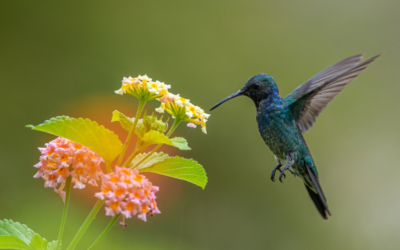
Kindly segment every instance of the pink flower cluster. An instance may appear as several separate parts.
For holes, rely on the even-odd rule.
[[[122,214],[126,218],[130,218],[138,213],[138,218],[146,222],[146,215],[150,215],[152,216],[160,212],[155,201],[156,198],[155,193],[160,189],[156,186],[153,186],[151,182],[144,176],[139,174],[138,170],[134,169],[116,167],[116,172],[106,174],[102,176],[102,183],[101,192],[96,193],[95,196],[100,199],[106,199],[106,215],[110,216],[114,216],[117,214]]]
[[[65,200],[65,191],[63,191],[67,177],[72,176],[72,183],[75,183],[74,188],[79,189],[85,188],[85,183],[88,183],[94,186],[98,186],[96,180],[103,174],[100,165],[104,160],[97,154],[88,148],[64,138],[60,137],[50,142],[45,144],[47,146],[39,149],[42,155],[40,157],[40,162],[33,166],[39,169],[37,173],[33,176],[36,178],[42,177],[45,182],[45,187],[52,187],[56,193],[58,193]],[[57,188],[58,184],[62,184],[58,190]]]

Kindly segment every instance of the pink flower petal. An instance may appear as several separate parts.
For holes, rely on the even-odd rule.
[[[192,123],[188,123],[187,126],[188,127],[192,128],[196,128],[198,126]]]

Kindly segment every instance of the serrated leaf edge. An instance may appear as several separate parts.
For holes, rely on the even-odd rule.
[[[2,222],[6,222],[7,224],[12,226],[15,227],[14,225],[17,225],[22,227],[26,230],[33,234],[31,238],[29,238],[25,235],[27,234],[23,234],[27,238],[29,239],[29,242],[26,242],[22,239],[12,235],[5,235],[7,236],[11,236],[19,239],[29,246],[30,246],[30,242],[33,238],[36,235],[41,238],[45,241],[47,242],[47,240],[39,235],[39,234],[35,232],[25,224],[21,224],[20,222],[14,222],[13,220],[9,219],[2,219],[4,220],[0,220],[0,224]],[[18,233],[19,231],[22,235],[22,232],[18,229],[17,228]],[[3,230],[5,229],[3,228],[2,228]],[[0,237],[2,237],[1,235]]]

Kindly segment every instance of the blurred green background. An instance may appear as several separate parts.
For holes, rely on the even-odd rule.
[[[122,76],[144,74],[172,85],[171,92],[180,94],[206,110],[226,96],[236,91],[255,73],[268,73],[274,77],[283,96],[329,65],[354,54],[365,52],[367,57],[386,52],[353,83],[346,88],[321,115],[311,130],[305,137],[319,169],[321,182],[333,216],[328,222],[322,220],[299,179],[288,176],[283,184],[271,182],[269,178],[276,161],[258,134],[254,105],[249,98],[236,98],[213,111],[207,126],[208,134],[182,126],[175,134],[187,138],[193,151],[179,152],[162,147],[171,154],[179,154],[198,160],[208,172],[209,182],[204,191],[194,185],[165,177],[148,175],[152,182],[160,187],[158,202],[161,213],[146,223],[132,218],[127,229],[116,224],[97,249],[364,249],[400,249],[399,153],[400,147],[398,94],[400,89],[398,74],[400,64],[399,1],[376,0],[300,1],[249,1],[11,1],[3,0],[0,4],[1,141],[0,219],[7,218],[26,224],[47,239],[57,239],[63,204],[51,189],[44,189],[42,180],[32,178],[40,155],[37,149],[55,137],[25,128],[26,124],[38,124],[51,117],[61,115],[90,118],[111,129],[120,131],[118,124],[111,124],[111,112],[117,109],[133,117],[138,101],[130,96],[116,96],[113,91],[120,87]],[[68,243],[94,204],[96,187],[73,191],[64,240]],[[86,249],[110,220],[102,209],[77,249]],[[154,100],[146,107],[150,112],[159,104]]]

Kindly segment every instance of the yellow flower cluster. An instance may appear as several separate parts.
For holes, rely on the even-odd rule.
[[[118,90],[114,92],[121,95],[126,93],[130,94],[140,99],[152,100],[154,99],[163,97],[168,91],[171,87],[170,85],[166,85],[165,83],[157,81],[153,82],[151,78],[146,75],[142,76],[140,74],[137,78],[128,77],[124,77],[122,81],[122,87]]]
[[[168,92],[171,86],[158,81],[153,82],[147,75],[142,76],[140,74],[137,78],[128,77],[124,77],[122,81],[122,87],[114,93],[122,95],[126,93],[130,94],[140,99],[151,100],[156,99],[161,102],[161,107],[156,109],[157,112],[164,113],[165,110],[172,115],[174,119],[179,119],[183,121],[188,122],[187,126],[195,129],[197,125],[201,125],[202,132],[206,134],[206,122],[210,115],[206,113],[201,108],[190,103],[190,100],[182,98],[179,94],[176,95]]]
[[[204,112],[204,110],[199,107],[192,104],[189,99],[182,98],[179,94],[175,95],[171,93],[166,93],[163,97],[158,99],[161,103],[161,107],[157,108],[156,111],[162,113],[166,111],[172,115],[175,119],[177,118],[183,121],[189,122],[187,126],[194,128],[198,125],[201,125],[202,132],[206,134],[206,123],[210,115]]]

